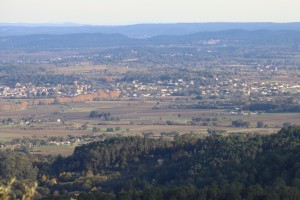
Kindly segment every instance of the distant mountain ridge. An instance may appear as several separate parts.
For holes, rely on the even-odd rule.
[[[288,23],[273,23],[269,22],[263,23],[226,23],[222,23],[216,22],[214,23],[185,23],[163,24],[138,24],[134,25],[112,26],[102,26],[84,25],[68,23],[60,24],[18,24],[0,23],[0,36],[17,35],[47,34],[57,34],[59,35],[64,34],[87,33],[105,33],[109,34],[116,33],[124,35],[129,37],[142,38],[147,38],[160,35],[186,35],[195,33],[200,32],[212,32],[236,29],[252,31],[261,30],[295,30],[300,31],[300,22]]]
[[[90,33],[64,34],[63,35],[47,34],[26,35],[16,36],[0,36],[0,49],[33,49],[37,50],[48,49],[85,48],[119,47],[131,46],[156,45],[178,45],[203,44],[207,41],[212,40],[221,40],[227,44],[252,45],[300,45],[300,31],[286,30],[262,30],[256,31],[234,30],[226,30],[228,31],[208,32],[201,32],[185,35],[162,35],[149,38],[133,38],[120,34]]]

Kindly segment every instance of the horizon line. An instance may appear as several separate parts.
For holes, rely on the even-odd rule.
[[[300,21],[282,22],[274,22],[270,21],[262,22],[248,21],[250,22],[227,21],[229,22],[215,21],[211,21],[213,22],[152,22],[138,23],[118,24],[93,24],[83,23],[63,22],[57,22],[59,23],[53,22],[28,22],[30,23],[24,22],[0,22],[0,26],[50,26],[100,26],[125,26],[146,25],[158,25],[187,24],[212,24],[216,23],[223,24],[251,24],[255,23],[260,24],[267,24],[265,23],[272,24],[287,24],[300,23]]]

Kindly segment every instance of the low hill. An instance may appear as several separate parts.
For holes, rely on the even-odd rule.
[[[203,138],[199,138],[190,135],[176,136],[173,141],[149,139],[138,137],[128,137],[114,138],[77,147],[72,156],[65,158],[59,157],[52,166],[53,174],[60,174],[62,182],[56,186],[62,189],[68,190],[74,187],[79,190],[78,183],[64,183],[63,174],[67,172],[75,174],[86,172],[90,177],[89,188],[101,188],[101,192],[87,193],[81,193],[82,198],[94,198],[98,195],[109,195],[111,199],[123,199],[124,195],[128,199],[142,199],[146,198],[157,199],[196,199],[200,197],[205,199],[297,199],[300,195],[300,127],[292,126],[283,129],[276,134],[270,135],[231,135],[227,136],[213,135]],[[102,181],[97,180],[97,177],[102,177]]]

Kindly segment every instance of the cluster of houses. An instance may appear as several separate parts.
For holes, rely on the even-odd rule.
[[[51,97],[64,96],[71,97],[76,96],[82,94],[86,94],[92,90],[90,85],[78,85],[77,83],[71,86],[69,85],[63,85],[59,84],[55,86],[36,86],[31,83],[24,84],[18,83],[14,87],[4,86],[0,86],[0,97],[9,98],[22,98],[43,97]]]
[[[118,89],[120,90],[123,97],[132,97],[169,96],[186,96],[191,94],[196,95],[211,97],[238,96],[247,96],[251,97],[268,96],[273,96],[282,95],[288,92],[300,92],[300,84],[294,83],[287,84],[280,82],[252,82],[245,80],[234,78],[236,79],[226,79],[222,80],[218,77],[214,77],[210,84],[201,84],[201,81],[193,80],[189,80],[179,79],[176,81],[169,80],[165,81],[158,81],[155,83],[143,83],[142,80],[135,80],[130,83],[122,83],[118,85]]]
[[[108,90],[114,89],[121,92],[121,97],[142,97],[187,96],[192,95],[213,98],[232,96],[246,96],[250,97],[269,96],[273,96],[282,95],[288,92],[300,93],[300,84],[296,82],[276,82],[276,80],[272,81],[264,82],[257,80],[252,81],[247,79],[247,77],[237,78],[232,76],[218,75],[202,77],[201,76],[191,75],[190,79],[186,77],[170,80],[159,80],[151,82],[146,82],[142,80],[134,80],[130,82],[111,82],[106,85],[101,86]],[[44,86],[36,86],[30,83],[26,84],[17,83],[14,87],[0,86],[0,97],[9,98],[56,97],[74,97],[79,95],[92,93],[97,91],[97,86],[79,84],[75,81],[73,85],[60,85],[52,86],[48,85]]]

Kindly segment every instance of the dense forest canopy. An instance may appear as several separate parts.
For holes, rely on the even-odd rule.
[[[104,141],[95,142],[77,147],[72,155],[67,157],[58,157],[54,162],[39,158],[39,162],[29,155],[17,152],[8,154],[1,153],[1,177],[3,181],[15,176],[19,180],[27,179],[39,181],[39,190],[41,197],[46,187],[48,191],[44,199],[66,199],[76,191],[80,191],[79,199],[96,199],[100,197],[111,199],[142,199],[146,198],[155,199],[281,199],[298,199],[300,186],[300,126],[288,126],[273,135],[249,134],[220,135],[215,134],[202,138],[188,134],[180,136],[175,136],[174,140],[150,139],[139,137],[125,137],[111,138]]]

